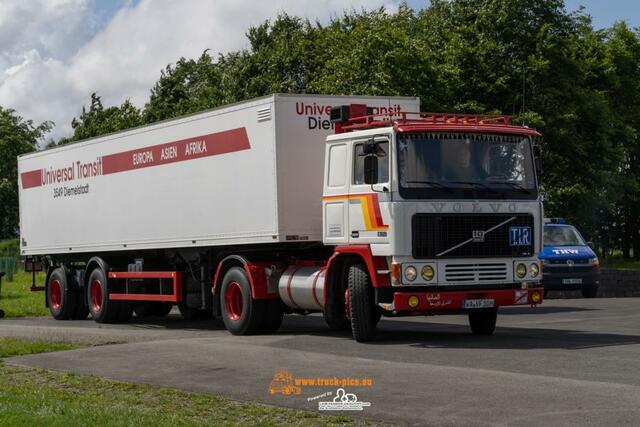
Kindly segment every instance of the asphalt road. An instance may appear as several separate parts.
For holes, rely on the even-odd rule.
[[[102,344],[80,350],[12,358],[10,363],[102,376],[114,379],[156,384],[303,409],[318,410],[318,401],[332,401],[338,386],[302,387],[299,395],[268,394],[269,387],[276,370],[284,367],[296,378],[370,378],[373,386],[346,386],[346,392],[356,394],[359,402],[370,402],[370,406],[352,414],[372,419],[411,424],[442,425],[639,425],[640,419],[640,299],[552,300],[535,309],[524,307],[502,309],[495,336],[475,337],[470,334],[464,316],[381,320],[379,339],[371,344],[357,344],[345,333],[329,333],[319,316],[288,316],[279,333],[271,336],[234,337],[228,334],[218,321],[186,322],[173,315],[168,318],[120,325],[97,325],[91,321],[57,322],[49,318],[0,320],[0,334]],[[327,393],[332,393],[316,400],[308,399]]]

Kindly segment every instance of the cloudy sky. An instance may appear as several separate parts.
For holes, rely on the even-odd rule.
[[[139,106],[143,105],[162,68],[182,56],[189,58],[197,56],[205,49],[211,49],[213,53],[226,53],[246,46],[245,32],[248,27],[274,17],[281,11],[326,22],[330,17],[350,8],[360,9],[384,6],[393,11],[401,0],[272,0],[268,1],[236,0],[0,0],[0,106],[16,109],[21,116],[37,121],[52,120],[57,124],[50,136],[56,138],[70,134],[70,120],[79,113],[93,91],[98,91],[106,105],[119,104],[127,98]],[[567,8],[573,10],[583,3],[592,15],[596,26],[606,26],[618,19],[627,19],[631,25],[640,25],[640,7],[637,0],[567,0]],[[408,3],[414,8],[424,7],[429,0],[412,0]]]

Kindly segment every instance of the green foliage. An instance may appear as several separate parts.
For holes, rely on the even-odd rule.
[[[224,397],[186,392],[158,386],[120,382],[102,378],[69,374],[0,363],[0,412],[3,426],[29,426],[33,425],[60,426],[87,425],[110,426],[251,426],[338,426],[351,425],[355,426],[384,425],[342,415],[335,416],[255,403],[235,401]],[[4,343],[0,339],[0,349]],[[28,347],[34,344],[23,344]]]
[[[27,340],[19,338],[5,337],[0,337],[0,358],[31,354],[69,350],[80,347],[73,344],[42,341]]]
[[[57,142],[57,145],[63,145],[75,141],[94,137],[134,127],[139,126],[143,123],[140,110],[127,100],[119,107],[115,106],[104,108],[100,97],[96,93],[92,93],[91,98],[91,102],[88,112],[84,106],[80,117],[72,119],[72,127],[74,132],[71,138],[65,138]]]
[[[52,123],[46,122],[36,126],[29,120],[25,120],[16,114],[15,110],[0,108],[0,239],[16,236],[18,229],[18,186],[17,156],[35,150],[39,139],[50,130]]]
[[[19,240],[17,239],[10,239],[8,240],[0,240],[0,257],[16,257],[20,255]]]
[[[45,295],[43,291],[32,292],[30,289],[32,282],[32,273],[25,273],[21,271],[15,274],[12,282],[7,282],[6,277],[2,279],[2,288],[0,294],[0,308],[5,311],[7,317],[24,317],[45,316],[50,315],[49,310],[44,303]],[[36,285],[43,286],[45,281],[45,273],[36,273]]]
[[[547,214],[567,217],[606,253],[612,248],[621,248],[625,256],[640,257],[640,33],[619,22],[609,29],[595,31],[584,9],[569,15],[562,0],[513,1],[509,0],[432,0],[429,6],[417,13],[403,3],[394,14],[381,9],[348,12],[324,25],[284,14],[247,30],[248,49],[215,56],[206,51],[196,59],[181,59],[163,69],[142,111],[127,102],[118,107],[104,108],[98,96],[93,94],[90,108],[74,121],[73,141],[277,92],[420,96],[423,111],[469,112],[511,114],[515,123],[537,127],[544,135],[543,187]]]

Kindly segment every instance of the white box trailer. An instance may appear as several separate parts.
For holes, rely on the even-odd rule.
[[[541,266],[536,256],[541,246],[543,208],[538,192],[535,163],[535,129],[511,125],[507,116],[418,113],[419,98],[303,95],[274,95],[19,157],[21,249],[29,271],[46,264],[45,301],[55,319],[83,319],[90,314],[96,322],[121,322],[135,316],[167,314],[175,303],[186,318],[218,314],[232,334],[267,333],[278,329],[285,313],[322,312],[330,329],[350,328],[356,341],[372,340],[380,316],[425,315],[467,313],[473,333],[485,335],[494,332],[498,307],[541,303]]]
[[[332,106],[344,104],[366,104],[376,111],[419,111],[419,98],[393,97],[352,97],[305,95],[273,95],[180,118],[26,155],[19,157],[19,177],[21,251],[23,255],[44,255],[148,249],[236,245],[322,240],[322,180],[325,137],[334,131],[328,115]]]

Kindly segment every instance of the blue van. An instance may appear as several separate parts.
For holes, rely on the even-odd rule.
[[[597,294],[600,277],[600,267],[598,258],[591,247],[591,243],[586,242],[576,228],[568,224],[561,218],[545,219],[544,232],[544,247],[538,258],[543,262],[543,286],[546,292],[550,290],[580,290],[585,298],[594,298]]]

